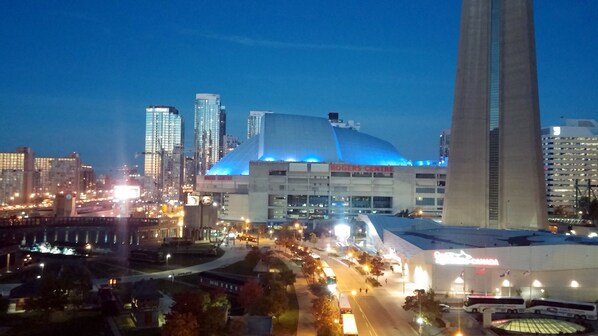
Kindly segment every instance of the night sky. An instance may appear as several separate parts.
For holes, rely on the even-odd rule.
[[[185,119],[186,149],[192,151],[194,98],[196,93],[218,93],[227,109],[228,133],[245,140],[247,116],[250,110],[271,110],[275,112],[326,117],[328,112],[338,111],[343,119],[361,122],[361,131],[391,142],[407,159],[438,159],[438,133],[450,127],[459,31],[460,1],[279,1],[23,1],[0,2],[0,151],[13,152],[17,146],[30,146],[38,156],[64,156],[76,151],[101,174],[125,164],[141,163],[134,153],[143,151],[146,106],[168,105],[177,107]],[[534,2],[541,119],[542,127],[557,124],[560,118],[598,118],[598,0],[542,0]]]

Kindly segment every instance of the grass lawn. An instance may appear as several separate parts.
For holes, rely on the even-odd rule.
[[[277,319],[275,320],[274,325],[274,336],[287,336],[296,335],[298,323],[299,308],[297,299],[294,287],[291,287],[287,294],[289,302],[288,310]]]

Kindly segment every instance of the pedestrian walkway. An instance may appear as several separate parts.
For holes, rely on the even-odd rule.
[[[295,273],[296,277],[296,281],[294,285],[298,303],[298,317],[297,336],[312,336],[316,334],[316,332],[313,315],[311,314],[312,308],[312,301],[315,297],[309,289],[309,284],[300,267],[296,264],[290,261],[288,257],[284,255],[282,251],[277,251],[289,269]]]

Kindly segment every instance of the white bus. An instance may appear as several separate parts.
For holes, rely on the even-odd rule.
[[[495,312],[514,313],[522,313],[526,310],[524,298],[518,297],[483,296],[468,296],[466,301],[464,303],[464,310],[467,312],[483,312],[484,309],[491,308],[495,310]]]
[[[538,314],[560,316],[572,318],[594,320],[598,319],[597,308],[595,303],[576,302],[570,301],[564,301],[552,299],[532,299],[530,302],[526,312]]]
[[[358,332],[356,323],[355,318],[353,314],[342,314],[343,334],[344,336],[353,335],[358,335]]]
[[[345,295],[341,293],[341,294],[338,295],[338,299],[339,309],[341,314],[347,314],[352,313],[352,308],[351,308],[348,296]]]
[[[322,270],[324,274],[325,281],[327,285],[336,285],[336,276],[331,267],[326,267],[322,269]]]

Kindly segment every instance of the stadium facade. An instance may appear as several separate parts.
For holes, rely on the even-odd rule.
[[[210,195],[222,206],[220,216],[224,220],[238,220],[242,217],[258,223],[273,223],[290,221],[331,220],[346,221],[364,213],[394,214],[405,210],[423,215],[441,216],[446,175],[445,168],[434,162],[413,162],[405,158],[388,142],[349,128],[333,127],[327,118],[270,113],[263,116],[260,133],[242,144],[212,167],[206,175],[197,177],[197,192]]]

